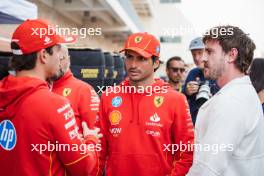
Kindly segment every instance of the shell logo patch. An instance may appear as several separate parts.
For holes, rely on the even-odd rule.
[[[121,118],[121,113],[119,111],[115,110],[111,112],[109,116],[109,118],[111,125],[118,125],[122,117]]]
[[[71,89],[69,88],[64,88],[63,92],[63,96],[66,97],[71,93]]]
[[[163,104],[164,98],[163,96],[155,96],[154,99],[154,104],[157,108],[161,106]]]
[[[141,42],[142,38],[141,36],[136,36],[135,39],[135,43],[137,43]]]

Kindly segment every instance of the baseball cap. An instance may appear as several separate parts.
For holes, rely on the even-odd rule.
[[[16,43],[19,47],[21,49],[12,49],[13,54],[18,55],[29,54],[49,47],[60,43],[72,43],[76,41],[76,37],[72,36],[62,36],[57,34],[55,28],[50,25],[46,21],[38,19],[33,19],[35,20],[27,20],[18,26],[13,34],[12,39],[11,41]]]
[[[127,40],[124,47],[120,52],[122,52],[126,50],[131,50],[139,54],[145,58],[149,58],[154,55],[155,56],[159,57],[160,53],[160,42],[152,35],[145,32],[143,33],[135,33],[130,35]]]
[[[201,37],[196,37],[198,38],[193,39],[190,44],[189,47],[190,50],[199,49],[204,49],[205,47]]]

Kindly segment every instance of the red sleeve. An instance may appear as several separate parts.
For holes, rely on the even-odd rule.
[[[178,95],[176,105],[175,110],[176,108],[174,124],[172,129],[174,144],[178,145],[178,146],[182,145],[182,144],[187,146],[193,144],[194,136],[194,129],[191,117],[188,103],[184,95],[180,94]],[[193,158],[193,151],[187,149],[182,151],[179,150],[175,152],[172,173],[171,175],[178,176],[185,176],[188,172],[192,164]]]
[[[64,165],[67,171],[72,175],[76,175],[80,176],[87,175],[96,167],[97,161],[97,155],[96,150],[88,149],[87,145],[92,145],[96,146],[95,142],[91,139],[87,139],[85,142],[80,136],[74,115],[74,113],[69,103],[65,100],[58,105],[53,105],[57,108],[51,117],[51,124],[50,124],[53,137],[53,143],[67,146],[67,149],[63,149],[63,147],[59,149],[57,147],[56,151],[60,160]]]
[[[98,114],[100,100],[97,94],[94,89],[91,86],[87,85],[83,85],[80,92],[80,98],[78,106],[78,110],[80,114],[81,121],[85,121],[90,129],[94,127],[94,125],[96,117]]]
[[[105,107],[106,107],[104,103],[105,103],[105,99],[108,97],[103,94],[101,98],[99,109],[99,121],[96,122],[96,124],[100,129],[100,130],[103,135],[103,136],[101,139],[101,150],[99,154],[99,165],[98,170],[96,176],[102,176],[104,172],[106,161],[108,153],[107,148],[108,150],[107,137],[107,133],[108,129],[107,122],[107,113]]]

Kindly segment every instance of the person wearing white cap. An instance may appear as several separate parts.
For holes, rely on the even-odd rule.
[[[190,108],[193,123],[195,124],[198,111],[200,107],[204,101],[197,101],[199,90],[204,90],[200,88],[200,87],[206,83],[207,83],[209,87],[208,91],[207,98],[216,93],[219,89],[219,88],[215,81],[209,80],[208,81],[206,71],[204,68],[204,63],[203,58],[205,45],[204,44],[201,37],[197,37],[190,42],[189,48],[192,54],[194,63],[197,67],[193,68],[189,73],[187,77],[183,86],[182,92],[186,95]]]
[[[194,62],[197,67],[202,68],[204,67],[204,62],[202,60],[203,55],[205,46],[204,45],[204,44],[201,37],[196,37],[198,38],[193,39],[190,44],[189,47],[189,49],[191,52],[193,59]]]

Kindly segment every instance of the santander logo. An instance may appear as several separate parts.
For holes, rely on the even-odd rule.
[[[159,122],[160,120],[160,118],[157,114],[156,112],[154,115],[150,117],[150,121],[155,122]]]

